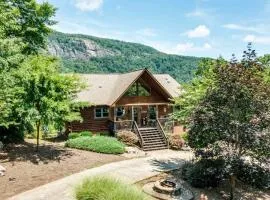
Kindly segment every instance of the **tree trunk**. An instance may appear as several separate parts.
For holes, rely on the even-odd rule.
[[[230,200],[233,200],[234,198],[235,184],[236,180],[236,176],[235,175],[231,175],[230,178]]]
[[[36,140],[37,138],[36,151],[40,150],[39,149],[39,144],[40,130],[40,122],[37,122],[36,125],[37,135],[37,137]]]

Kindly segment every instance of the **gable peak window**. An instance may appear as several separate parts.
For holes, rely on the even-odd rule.
[[[138,81],[136,81],[128,90],[125,95],[126,96],[151,96],[151,91],[150,87],[147,86],[143,84]]]

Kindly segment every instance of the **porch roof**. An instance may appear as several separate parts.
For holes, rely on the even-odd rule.
[[[84,83],[88,87],[78,94],[78,101],[89,102],[95,105],[112,105],[130,86],[135,81],[146,71],[151,74],[147,69],[142,69],[144,70],[139,70],[123,74],[82,74],[80,75]],[[180,92],[180,84],[168,74],[152,74],[154,79],[157,81],[157,84],[160,84],[165,91],[173,98],[179,96]]]

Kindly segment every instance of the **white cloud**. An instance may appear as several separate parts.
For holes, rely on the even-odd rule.
[[[234,30],[249,31],[256,32],[258,31],[256,27],[249,26],[245,26],[237,24],[227,24],[223,25],[223,27],[229,29]]]
[[[180,54],[184,54],[190,52],[195,52],[208,50],[212,49],[212,46],[208,43],[203,44],[203,46],[197,46],[193,43],[181,43],[177,45],[175,49],[176,53]]]
[[[136,31],[136,33],[143,36],[152,37],[157,36],[157,32],[156,34],[155,30],[148,28],[144,28],[146,29],[143,29]]]
[[[75,0],[75,6],[81,10],[84,11],[92,11],[97,10],[102,6],[103,2],[103,0]]]
[[[246,35],[243,39],[244,42],[250,42],[260,44],[270,45],[270,36],[260,36],[250,35]]]
[[[200,25],[198,26],[194,29],[193,30],[189,30],[186,34],[189,38],[195,38],[206,37],[210,34],[210,30],[204,25]]]
[[[201,17],[206,15],[206,13],[202,10],[198,9],[194,9],[196,10],[190,12],[186,14],[186,17]]]
[[[203,49],[211,49],[212,47],[209,43],[205,43],[203,47]]]
[[[249,32],[262,33],[267,33],[269,32],[268,25],[264,24],[259,24],[252,26],[248,26],[237,24],[233,24],[234,23],[230,24],[226,24],[221,27],[232,30],[245,31]]]

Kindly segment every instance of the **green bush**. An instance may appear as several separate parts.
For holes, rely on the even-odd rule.
[[[189,133],[185,132],[181,134],[182,139],[186,142],[184,143],[188,143],[188,134]]]
[[[93,178],[84,180],[82,184],[78,186],[75,190],[76,198],[78,200],[147,200],[148,198],[145,194],[136,188],[136,187],[128,185],[112,178],[104,177],[95,177]]]
[[[240,164],[239,168],[240,169],[237,175],[238,178],[245,183],[246,183],[261,189],[269,189],[270,187],[270,170],[268,166],[268,168],[257,165],[251,165],[247,163],[241,163],[241,166]]]
[[[95,136],[91,137],[80,137],[73,139],[71,139],[66,142],[66,146],[72,148],[80,149],[85,150],[92,151],[100,153],[113,154],[120,154],[125,152],[125,145],[117,140],[116,138],[103,136]]]
[[[9,128],[1,127],[0,125],[0,142],[1,140],[4,144],[11,143],[18,143],[24,141],[24,128],[21,126],[10,126]]]
[[[69,133],[68,138],[69,139],[74,139],[80,137],[89,137],[93,136],[92,132],[86,131],[82,131],[84,132],[76,133]]]
[[[224,161],[222,160],[217,160],[203,159],[193,163],[186,163],[182,168],[182,174],[184,179],[188,182],[194,187],[202,188],[209,187],[214,187],[218,186],[221,181],[223,177],[223,171]]]

